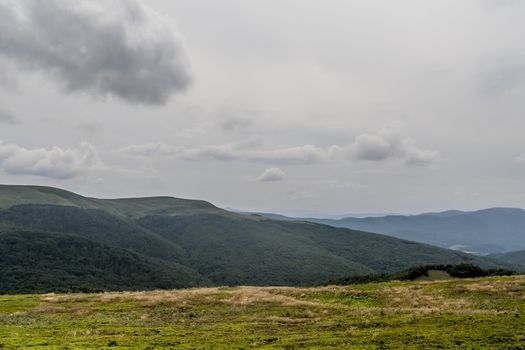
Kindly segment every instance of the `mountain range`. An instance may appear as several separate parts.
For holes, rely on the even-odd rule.
[[[377,233],[451,249],[482,255],[507,253],[512,251],[525,250],[525,210],[517,208],[490,208],[471,212],[454,210],[432,213],[425,213],[417,215],[389,215],[378,217],[368,217],[364,218],[348,217],[341,219],[309,218],[293,218],[275,214],[261,213],[259,214],[272,219],[291,221],[305,221]]]
[[[318,223],[276,220],[259,215],[242,215],[221,209],[205,201],[163,197],[115,199],[100,199],[84,197],[64,190],[49,187],[0,185],[0,293],[25,293],[78,290],[132,290],[227,285],[310,285],[355,275],[396,272],[416,265],[470,263],[489,268],[506,266],[490,258],[477,256],[383,235],[336,227]]]

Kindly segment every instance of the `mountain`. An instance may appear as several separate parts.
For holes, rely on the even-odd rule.
[[[490,257],[496,260],[519,267],[525,270],[525,250],[520,250],[522,251],[516,251],[505,253],[501,253],[491,254]]]
[[[283,217],[273,214],[259,214],[268,217],[285,221],[306,221],[370,232],[380,233],[398,238],[405,239],[451,249],[482,255],[507,252],[525,249],[525,211],[517,208],[492,208],[470,212],[452,210],[435,213],[426,213],[418,215],[391,215],[380,217],[357,218],[349,217],[337,220],[314,218],[297,218]]]
[[[35,186],[12,186],[2,185],[0,192],[0,293],[43,292],[61,290],[106,290],[170,288],[209,285],[300,285],[317,284],[354,275],[395,272],[415,265],[471,263],[490,268],[503,266],[493,260],[382,235],[329,226],[316,223],[273,220],[260,215],[243,215],[223,210],[205,201],[181,199],[169,197],[114,199],[100,199],[84,197],[61,189]]]
[[[146,257],[128,250],[108,246],[74,235],[37,232],[3,230],[0,234],[0,293],[30,293],[48,291],[64,291],[77,290],[81,291],[130,289],[137,290],[159,288],[168,289],[209,284],[209,280],[199,276],[195,271],[173,262]]]

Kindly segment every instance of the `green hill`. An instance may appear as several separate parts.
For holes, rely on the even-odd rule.
[[[181,265],[147,257],[122,249],[107,246],[72,235],[17,231],[5,231],[0,233],[0,292],[5,293],[30,293],[46,291],[132,290],[176,288],[209,284],[209,282],[190,269]]]
[[[70,206],[85,208],[98,208],[95,200],[92,200],[67,191],[55,188],[38,186],[0,185],[0,209],[6,209],[17,205],[28,204],[44,204]]]
[[[522,269],[522,271],[525,271],[525,250],[521,250],[519,251],[515,251],[506,253],[494,254],[490,255],[490,257],[494,259],[508,264],[515,265]]]
[[[232,213],[218,208],[207,202],[166,197],[119,199],[103,199],[87,198],[59,189],[31,186],[0,186],[0,250],[6,258],[0,265],[0,275],[11,276],[0,284],[0,292],[16,292],[90,289],[107,290],[166,288],[199,285],[310,285],[355,275],[396,272],[416,265],[469,263],[488,268],[496,268],[502,265],[489,259],[385,236],[312,223],[276,221],[255,215],[249,216]],[[112,270],[110,261],[117,261],[119,266],[130,266],[126,269]],[[16,241],[17,250],[13,253],[12,241]]]
[[[207,202],[199,200],[193,200],[168,197],[131,198],[117,199],[100,199],[84,197],[74,193],[57,188],[38,186],[0,185],[0,209],[7,209],[14,206],[28,204],[42,204],[62,206],[70,206],[85,209],[99,209],[118,216],[137,217],[154,214],[173,215],[193,214],[197,212],[212,212],[223,211]]]

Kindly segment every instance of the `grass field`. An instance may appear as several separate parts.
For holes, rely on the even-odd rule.
[[[83,294],[62,294],[0,296],[0,349],[252,349],[433,349],[525,349],[525,276],[515,276],[459,280],[408,282],[395,282],[348,286],[332,286],[312,288],[258,287],[214,288],[165,291]]]

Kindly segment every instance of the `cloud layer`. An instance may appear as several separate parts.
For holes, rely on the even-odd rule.
[[[181,37],[172,22],[151,9],[139,0],[70,1],[64,0],[0,0],[0,53],[27,69],[45,72],[57,80],[64,90],[70,92],[88,92],[95,95],[113,95],[131,103],[154,105],[166,103],[173,94],[185,90],[191,83],[190,68]]]
[[[0,141],[0,169],[10,174],[23,175],[33,175],[50,178],[59,179],[69,179],[88,171],[103,168],[103,165],[94,146],[86,142],[80,144],[80,148],[67,148],[53,147],[49,149],[41,148],[31,149],[27,149],[15,144],[7,144]]]
[[[337,146],[333,146],[325,148],[319,147],[312,145],[306,145],[286,148],[270,149],[254,149],[252,143],[227,144],[219,145],[208,145],[191,148],[181,146],[175,147],[160,143],[150,143],[139,145],[131,145],[123,148],[118,151],[120,153],[135,156],[175,156],[182,159],[193,161],[244,161],[277,164],[313,164],[328,161],[340,153],[341,149]]]
[[[173,146],[161,143],[151,143],[127,146],[117,151],[122,154],[145,157],[154,156],[172,156],[191,161],[241,161],[272,164],[283,164],[287,165],[302,164],[316,164],[341,159],[343,154],[350,154],[349,159],[380,162],[392,159],[402,160],[406,165],[415,166],[423,166],[439,160],[440,152],[421,148],[411,138],[403,137],[394,129],[384,128],[374,134],[365,133],[357,136],[352,144],[344,146],[333,145],[328,147],[321,147],[309,144],[300,146],[270,149],[262,149],[258,142],[246,142],[217,145],[207,145],[196,147]]]
[[[161,143],[146,143],[148,144],[135,145],[131,145],[123,148],[118,151],[118,153],[121,153],[134,156],[167,156],[176,155],[180,150],[180,148],[174,147]]]

